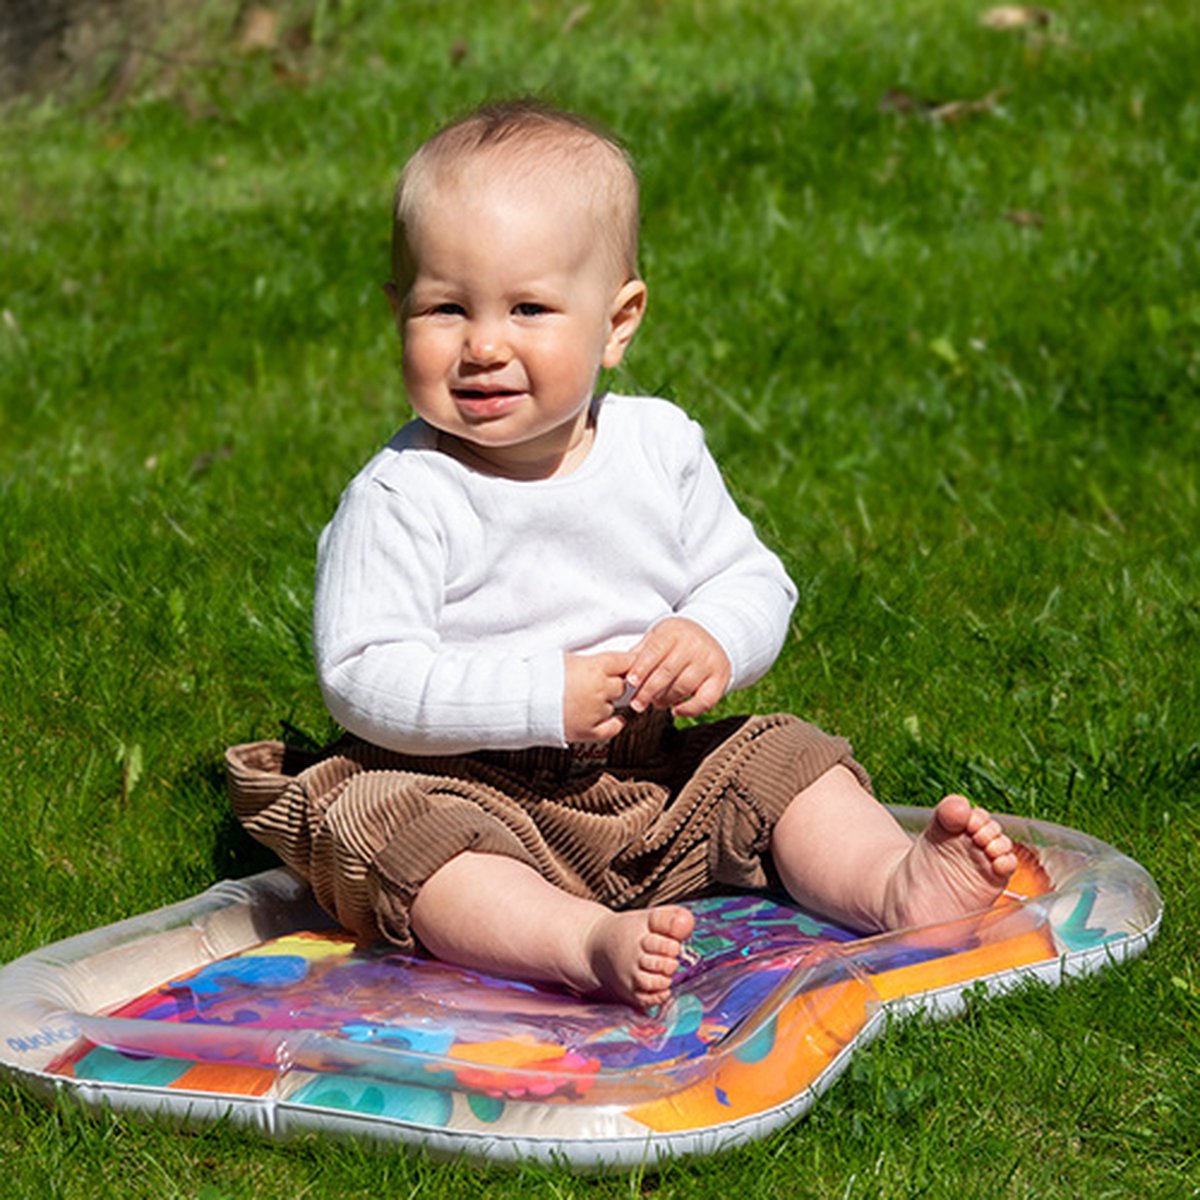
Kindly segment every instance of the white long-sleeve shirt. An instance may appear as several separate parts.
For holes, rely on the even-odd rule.
[[[572,473],[544,480],[520,481],[483,474],[438,449],[436,431],[419,419],[405,426],[353,479],[320,540],[314,612],[314,646],[319,682],[330,712],[345,728],[376,744],[415,755],[563,745],[564,653],[628,649],[656,622],[674,614],[695,620],[723,646],[732,667],[731,689],[748,685],[765,673],[781,649],[797,593],[776,556],[764,546],[733,502],[707,449],[700,426],[666,400],[608,395],[598,400],[595,439],[585,460]]]

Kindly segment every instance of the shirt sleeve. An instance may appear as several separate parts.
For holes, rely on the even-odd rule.
[[[444,533],[397,492],[375,477],[352,482],[319,543],[314,608],[314,653],[320,688],[331,715],[351,732],[375,744],[405,753],[431,755],[564,744],[562,705],[564,673],[562,652],[548,651],[525,655],[484,648],[445,646],[437,636],[447,562]]]
[[[683,534],[692,582],[688,595],[676,614],[696,621],[718,641],[731,661],[731,691],[750,685],[767,672],[783,647],[797,594],[778,557],[761,542],[751,523],[736,506],[707,447],[700,427],[692,421],[689,451],[680,479],[683,507]]]

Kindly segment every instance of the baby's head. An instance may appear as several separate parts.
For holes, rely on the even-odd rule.
[[[403,341],[404,375],[410,403],[419,416],[447,437],[441,442],[449,451],[494,471],[538,477],[570,470],[585,456],[591,439],[590,408],[600,370],[619,363],[644,311],[646,288],[637,275],[638,188],[633,168],[621,147],[578,117],[525,101],[486,107],[442,130],[416,152],[401,176],[394,209],[393,280],[387,290]]]
[[[412,275],[414,246],[424,214],[439,204],[440,195],[453,187],[507,183],[535,193],[580,201],[580,215],[590,223],[589,235],[604,256],[617,285],[637,278],[639,195],[637,177],[628,154],[615,139],[580,116],[552,108],[530,99],[485,105],[437,132],[414,153],[402,172],[395,196],[392,256],[393,278],[402,292]]]

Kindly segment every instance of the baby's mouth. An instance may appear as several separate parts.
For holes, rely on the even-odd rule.
[[[519,390],[514,388],[457,387],[452,390],[456,398],[466,400],[484,400],[492,398],[510,396],[519,394]]]
[[[514,388],[456,387],[452,389],[453,398],[460,409],[469,416],[482,417],[499,415],[507,411],[525,394],[522,390]]]

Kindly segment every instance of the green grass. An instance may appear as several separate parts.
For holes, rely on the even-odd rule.
[[[605,120],[629,142],[643,173],[648,320],[614,386],[669,394],[700,418],[738,496],[799,581],[792,642],[769,677],[736,705],[790,708],[851,737],[886,798],[920,804],[960,787],[993,807],[1081,827],[1136,857],[1154,873],[1168,905],[1161,937],[1142,960],[1066,988],[976,1005],[962,1022],[890,1029],[801,1123],[750,1148],[643,1177],[585,1181],[552,1171],[482,1172],[317,1140],[269,1145],[224,1127],[191,1134],[42,1105],[0,1086],[0,1189],[6,1197],[423,1195],[1183,1197],[1200,1192],[1200,895],[1200,103],[1194,86],[1200,31],[1187,3],[1065,2],[1044,33],[994,33],[963,0],[562,4],[295,0],[287,20],[315,15],[311,46],[278,54],[240,55],[224,32],[233,3],[207,5],[191,29],[169,28],[128,96],[108,99],[99,69],[54,102],[21,102],[0,115],[0,858],[0,961],[267,864],[226,815],[219,766],[223,746],[293,727],[319,740],[330,731],[310,670],[308,614],[314,542],[348,476],[406,416],[384,299],[389,188],[407,151],[446,117],[488,96],[531,90]],[[1003,88],[993,107],[952,122],[880,109],[887,88],[939,101],[976,100]]]

